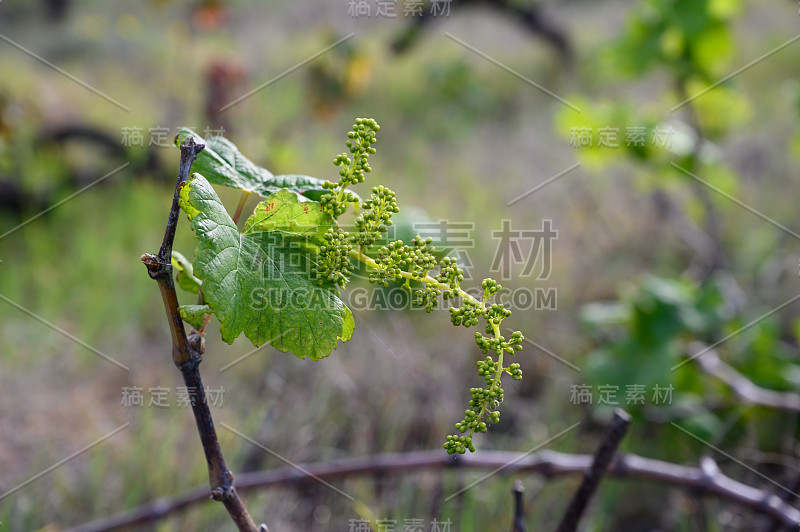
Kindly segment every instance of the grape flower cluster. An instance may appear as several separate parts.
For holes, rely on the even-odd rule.
[[[463,419],[455,425],[458,434],[447,436],[444,446],[448,454],[474,452],[473,434],[487,432],[487,423],[497,423],[504,392],[500,377],[505,373],[515,380],[522,379],[522,372],[518,363],[504,364],[504,356],[509,356],[521,349],[523,334],[516,330],[508,340],[501,332],[500,323],[512,313],[502,305],[491,302],[492,297],[503,287],[491,279],[484,279],[481,285],[483,296],[479,301],[460,287],[465,275],[454,258],[437,259],[431,238],[423,239],[418,236],[408,243],[399,240],[385,244],[374,250],[392,224],[392,215],[399,212],[394,192],[383,186],[372,187],[370,198],[362,203],[347,187],[365,181],[365,174],[371,171],[368,161],[370,155],[375,153],[376,134],[380,128],[374,120],[358,118],[345,144],[350,152],[336,156],[333,164],[339,168],[339,179],[336,183],[327,181],[323,187],[331,191],[320,199],[320,204],[335,220],[345,213],[350,205],[359,213],[355,220],[355,231],[351,233],[335,225],[326,232],[324,245],[319,247],[313,262],[312,274],[319,283],[332,283],[343,289],[354,270],[353,262],[358,260],[368,268],[370,282],[386,287],[396,281],[413,294],[413,303],[432,313],[441,300],[454,300],[449,309],[451,321],[455,326],[473,327],[484,321],[486,334],[475,332],[476,344],[487,357],[477,362],[478,375],[485,379],[485,386],[470,389],[471,398]]]

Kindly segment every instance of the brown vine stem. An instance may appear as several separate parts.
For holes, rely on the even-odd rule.
[[[514,499],[514,512],[512,524],[512,532],[525,532],[524,517],[524,486],[521,480],[517,479],[514,483],[512,490],[512,492]]]
[[[406,474],[421,470],[450,470],[464,468],[490,470],[502,469],[504,475],[527,473],[538,473],[547,478],[584,474],[594,461],[591,455],[571,454],[548,450],[524,454],[499,451],[482,451],[477,455],[466,455],[454,458],[439,450],[392,453],[345,459],[327,463],[309,463],[238,475],[237,488],[242,492],[270,487],[292,487],[313,478],[328,482],[365,475],[384,474]],[[669,485],[687,490],[694,497],[705,494],[742,506],[760,514],[773,517],[785,526],[800,527],[800,511],[776,495],[745,484],[726,476],[719,470],[687,466],[643,457],[631,454],[616,455],[606,474],[614,478],[637,479]],[[71,529],[65,532],[110,532],[155,522],[207,500],[207,487],[199,487],[180,494],[151,501],[113,516]]]
[[[721,360],[715,349],[699,342],[693,342],[689,347],[693,361],[706,373],[716,378],[727,385],[740,399],[750,404],[769,407],[790,412],[800,412],[800,394],[772,390],[758,386],[746,377]]]
[[[582,482],[570,503],[556,532],[575,532],[581,518],[587,507],[589,502],[599,486],[600,482],[611,464],[618,448],[627,431],[631,421],[631,416],[626,412],[620,409],[616,409],[610,426],[602,442],[595,455],[591,465],[586,471]]]
[[[722,361],[715,349],[699,342],[694,342],[688,347],[694,362],[706,373],[716,378],[730,387],[739,398],[748,403],[755,405],[764,406],[796,413],[800,411],[800,394],[772,390],[760,387],[730,366]],[[800,475],[788,487],[788,491],[782,490],[777,495],[784,501],[788,501],[800,488]],[[763,532],[776,532],[782,528],[783,524],[780,519],[773,517],[765,527]]]
[[[791,484],[787,485],[789,491],[782,490],[777,494],[780,499],[787,502],[792,498],[792,494],[800,491],[800,476],[796,476]],[[778,532],[783,529],[783,524],[780,519],[773,516],[765,527],[762,532]]]
[[[173,343],[172,360],[181,372],[189,394],[193,412],[208,466],[212,500],[221,501],[241,532],[260,532],[258,528],[246,510],[233,485],[233,476],[225,463],[207,400],[199,369],[204,349],[201,336],[195,333],[187,337],[179,310],[179,306],[172,273],[171,255],[179,214],[179,193],[183,183],[188,180],[191,166],[205,145],[195,143],[194,138],[181,145],[181,160],[177,182],[162,244],[158,254],[142,254],[141,259],[147,268],[150,277],[158,283],[168,319]]]
[[[244,190],[242,190],[241,196],[236,208],[236,209],[232,218],[234,224],[238,224],[239,219],[242,213],[247,200],[251,194],[251,192]]]

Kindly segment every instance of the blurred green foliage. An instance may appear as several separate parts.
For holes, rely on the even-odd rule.
[[[617,302],[587,304],[582,311],[582,320],[590,330],[607,338],[600,347],[588,354],[585,374],[587,381],[595,385],[614,385],[624,390],[626,384],[640,384],[650,390],[656,385],[667,387],[676,383],[675,376],[671,370],[681,359],[685,348],[684,342],[687,337],[709,338],[726,320],[725,302],[716,284],[710,283],[698,286],[689,281],[673,280],[649,276],[633,286],[623,300]],[[634,413],[644,406],[632,404],[630,408]]]

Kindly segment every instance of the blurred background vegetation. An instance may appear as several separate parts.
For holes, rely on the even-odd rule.
[[[154,0],[126,5],[88,0],[37,2],[2,0],[0,12],[0,492],[5,492],[125,423],[131,427],[0,501],[0,530],[60,530],[207,482],[206,468],[191,414],[174,401],[180,377],[169,359],[170,341],[158,292],[138,259],[159,245],[180,156],[170,143],[179,126],[224,131],[245,155],[273,171],[336,178],[333,161],[355,116],[373,117],[382,125],[370,179],[396,190],[400,206],[415,206],[415,218],[475,223],[469,255],[473,283],[490,275],[504,219],[518,229],[536,230],[549,218],[558,232],[549,279],[520,275],[524,265],[515,263],[508,289],[557,289],[557,307],[516,311],[510,323],[533,341],[517,356],[526,377],[519,383],[508,380],[501,422],[477,441],[478,448],[527,451],[578,420],[581,426],[549,446],[562,451],[593,452],[611,408],[598,404],[598,386],[617,386],[617,401],[635,415],[623,451],[693,465],[710,449],[670,425],[673,421],[783,485],[799,474],[796,415],[741,403],[729,389],[690,362],[671,372],[687,355],[689,341],[718,342],[720,356],[759,386],[800,393],[799,304],[786,302],[798,295],[797,211],[800,93],[797,56],[797,4],[786,0],[453,1],[449,12],[418,25],[398,1],[395,16],[352,17],[348,0],[276,2]],[[220,369],[253,349],[247,341],[225,346],[212,322],[202,369],[208,386],[225,390],[215,417],[296,463],[378,453],[438,448],[466,405],[479,354],[468,332],[451,330],[446,316],[415,311],[373,311],[355,307],[356,335],[327,359],[312,363],[266,347],[222,373]],[[452,472],[348,480],[337,484],[380,517],[452,520],[456,531],[510,529],[512,478],[496,475],[447,503],[443,497],[478,478],[480,473]],[[657,485],[607,479],[584,522],[585,530],[754,530],[765,520],[728,503]],[[364,514],[334,492],[312,483],[247,495],[247,507],[275,530],[342,530]],[[549,530],[558,520],[579,479],[544,480],[524,475],[529,530]],[[232,527],[219,504],[199,505],[143,530],[226,530]],[[222,444],[233,473],[281,466],[283,462],[223,429]],[[776,488],[727,457],[715,455],[727,475],[770,491]],[[148,388],[171,388],[170,408],[146,407]],[[145,408],[125,408],[121,390],[134,385],[145,390]],[[182,218],[175,249],[191,257],[193,235]],[[628,127],[646,127],[646,146],[626,146]],[[654,385],[675,388],[670,403],[655,405],[651,399]],[[647,402],[627,405],[625,388],[644,384]],[[575,404],[574,386],[592,386],[593,404]],[[600,146],[602,128],[617,128],[619,147]],[[658,146],[651,137],[655,128],[671,131],[667,145]],[[287,74],[295,66],[353,32],[354,36]],[[579,162],[579,166],[523,199],[519,197]],[[266,83],[262,89],[221,113],[218,109]],[[721,83],[717,83],[771,50],[776,52]],[[588,131],[592,146],[578,144],[575,132]],[[237,193],[219,190],[232,210]],[[96,350],[130,368],[128,372],[100,357]],[[93,348],[69,340],[42,319]]]

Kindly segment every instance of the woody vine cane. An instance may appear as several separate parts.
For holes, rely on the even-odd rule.
[[[178,178],[162,245],[157,255],[143,254],[141,259],[147,268],[150,277],[157,281],[169,322],[173,345],[172,358],[182,375],[188,391],[192,408],[208,465],[212,498],[223,504],[241,532],[259,532],[267,527],[258,528],[246,510],[233,485],[233,476],[225,463],[207,401],[199,369],[204,349],[203,338],[198,334],[194,333],[187,337],[178,306],[178,300],[172,275],[171,254],[179,215],[178,196],[180,187],[188,178],[190,169],[198,154],[205,148],[205,144],[198,144],[191,140],[181,146],[181,159]]]

